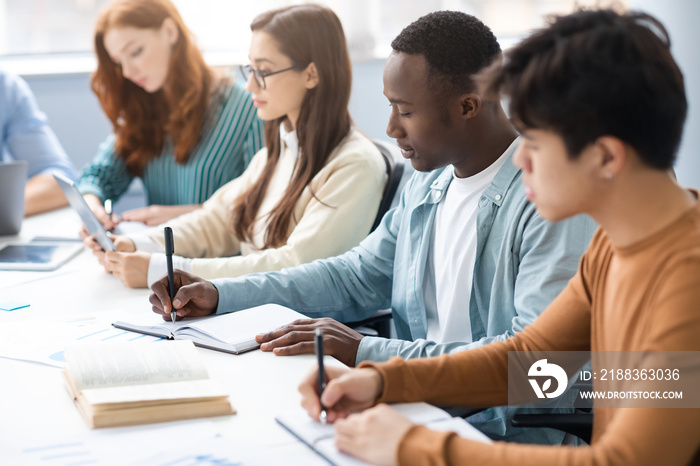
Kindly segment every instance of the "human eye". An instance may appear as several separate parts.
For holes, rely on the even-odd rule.
[[[531,151],[535,151],[538,149],[538,145],[530,138],[524,137],[523,140],[523,145],[526,150]]]
[[[410,116],[412,112],[402,112],[398,105],[395,103],[390,102],[389,105],[392,109],[392,112],[396,112],[400,117],[406,117]]]
[[[139,56],[143,51],[143,47],[139,47],[132,51],[130,55],[130,56],[134,58]]]

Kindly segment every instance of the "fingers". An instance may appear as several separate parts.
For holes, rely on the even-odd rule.
[[[318,395],[318,385],[317,381],[318,375],[318,368],[314,367],[300,384],[298,388],[299,391],[302,396],[301,405],[306,410],[310,417],[318,422],[319,418],[321,407]]]
[[[98,210],[93,209],[93,211],[100,222],[103,226],[105,230],[109,231],[113,230],[116,226],[118,222],[117,216],[109,216],[101,206]]]
[[[119,235],[115,235],[109,234],[110,238],[113,242],[118,251],[123,252],[135,252],[136,250],[135,245],[131,239],[125,236]]]
[[[328,383],[321,397],[321,402],[327,406],[333,406],[342,401],[351,410],[363,409],[372,405],[383,390],[383,382],[380,375],[376,370],[369,368],[351,370],[340,376],[331,379]]]
[[[334,423],[335,433],[335,444],[338,449],[345,452],[349,452],[353,450],[356,431],[357,415],[352,415],[345,419],[339,419]]]
[[[314,354],[315,350],[315,343],[312,341],[304,341],[296,344],[276,347],[273,348],[269,347],[262,351],[271,351],[277,356],[290,356],[304,354]]]
[[[123,213],[122,219],[126,221],[141,222],[148,226],[155,226],[160,224],[167,220],[167,218],[162,218],[162,215],[159,215],[161,210],[160,206],[155,205],[151,205],[146,207],[130,210]]]
[[[144,222],[148,217],[146,208],[141,208],[137,209],[134,209],[126,211],[122,214],[122,218],[124,221],[139,222]]]
[[[305,347],[304,343],[311,343],[311,352],[314,352],[314,338],[315,334],[312,329],[298,328],[287,326],[285,326],[282,331],[273,333],[280,336],[261,344],[261,349],[264,351],[271,351],[299,344]],[[302,353],[294,353],[297,354],[304,354]]]
[[[269,342],[295,330],[315,331],[312,325],[318,319],[299,319],[289,324],[269,332],[257,335],[255,336],[257,343],[262,343]]]
[[[180,270],[174,270],[174,283],[176,292],[171,307],[167,276],[163,277],[152,285],[152,295],[150,299],[155,313],[169,316],[171,309],[175,310],[178,317],[201,317],[209,315],[216,311],[218,304],[218,291],[213,284],[196,276]]]
[[[152,309],[154,313],[162,315],[164,318],[170,316],[171,307],[170,298],[167,285],[167,278],[162,278],[154,283],[151,287],[152,293],[149,298],[149,300],[152,305]]]
[[[302,407],[304,407],[312,418],[318,420],[321,408],[319,397],[318,374],[318,367],[314,366],[305,377],[297,388],[302,396]],[[335,404],[323,404],[327,408],[328,422],[332,422],[336,419],[347,415],[343,408],[335,406]],[[325,368],[325,374],[328,380],[333,380],[349,372],[348,368],[329,366]]]
[[[347,394],[347,382],[345,384],[342,376],[328,382],[320,400],[325,406],[331,407],[335,405]]]
[[[83,237],[83,244],[89,249],[94,252],[97,251],[102,252],[102,248],[92,235],[87,234],[87,235]],[[84,231],[87,233],[87,230]],[[82,232],[81,230],[81,234],[82,236]]]

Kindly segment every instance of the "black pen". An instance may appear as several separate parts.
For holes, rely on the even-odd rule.
[[[321,329],[317,327],[315,334],[315,349],[318,365],[318,375],[319,401],[326,386],[326,382],[323,359],[323,335]],[[321,410],[319,418],[320,422],[325,425],[327,420],[327,414],[326,409],[321,402]]]
[[[174,252],[174,246],[173,233],[171,227],[165,227],[164,230],[165,248],[168,282],[168,286],[171,303],[171,312],[170,314],[172,323],[176,321],[176,312],[172,304],[175,295],[174,278],[172,255]]]

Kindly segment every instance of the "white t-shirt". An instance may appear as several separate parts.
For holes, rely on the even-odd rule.
[[[506,160],[510,150],[506,150],[499,159],[481,172],[466,178],[455,177],[453,168],[453,177],[444,196],[439,202],[431,234],[426,269],[423,286],[427,316],[427,339],[439,343],[454,341],[472,342],[469,308],[477,241],[477,217],[479,200],[484,192]]]

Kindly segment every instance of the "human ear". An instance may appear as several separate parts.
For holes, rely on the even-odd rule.
[[[168,17],[163,20],[161,27],[161,31],[164,35],[169,45],[173,46],[177,41],[179,37],[179,29],[175,21],[172,18]]]
[[[598,154],[598,169],[600,177],[606,181],[610,181],[620,174],[627,160],[627,147],[625,143],[618,138],[613,136],[601,136],[595,141],[594,146]]]
[[[304,71],[305,85],[306,89],[313,89],[318,85],[319,79],[318,71],[315,65],[315,63],[311,62]]]
[[[475,117],[480,111],[482,106],[482,102],[481,97],[476,94],[471,93],[467,94],[460,95],[461,114],[463,119],[469,119]]]

